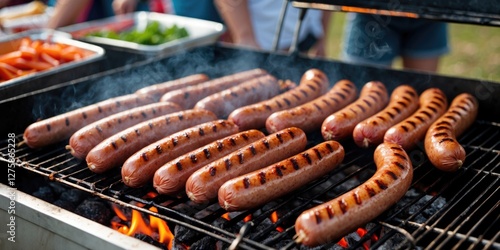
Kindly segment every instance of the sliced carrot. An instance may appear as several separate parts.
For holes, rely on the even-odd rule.
[[[3,68],[15,74],[18,74],[19,69],[9,64],[0,62],[0,68]]]
[[[13,79],[16,77],[17,77],[17,75],[6,69],[2,67],[0,67],[0,79],[4,80],[5,81]]]
[[[32,61],[26,60],[22,58],[17,58],[19,59],[16,59],[14,64],[12,65],[14,66],[21,69],[25,69],[27,70],[34,69],[40,71],[49,69],[53,67],[52,65],[46,62],[40,61]]]
[[[46,62],[52,65],[53,66],[57,66],[61,63],[58,60],[50,56],[49,54],[43,52],[40,54],[40,58],[41,60]]]
[[[0,62],[2,62],[6,63],[11,64],[17,59],[21,58],[22,56],[22,52],[20,51],[14,51],[6,54],[0,55]]]

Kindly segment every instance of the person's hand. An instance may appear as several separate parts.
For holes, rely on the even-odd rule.
[[[112,6],[114,11],[115,15],[119,15],[133,12],[136,8],[138,3],[138,0],[113,0]]]

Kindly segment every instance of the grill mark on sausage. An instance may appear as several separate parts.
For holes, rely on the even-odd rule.
[[[297,170],[301,169],[300,168],[300,166],[295,158],[291,158],[290,160],[294,169]]]
[[[232,92],[231,90],[230,95],[234,97],[238,97],[238,94],[233,91]]]
[[[439,142],[440,144],[446,141],[454,142],[455,141],[451,138],[445,138],[440,141]]]
[[[436,137],[448,136],[448,133],[437,133],[433,135]]]
[[[467,112],[469,109],[469,107],[465,107],[460,105],[455,107],[465,112]]]
[[[403,155],[399,153],[396,152],[393,154],[399,158],[404,159],[402,160],[407,161],[407,158]]]
[[[435,106],[442,107],[442,103],[437,102],[433,100],[434,101],[430,101],[430,104],[434,104]]]
[[[344,199],[340,199],[338,202],[339,207],[341,210],[344,215],[347,211],[347,204],[345,200]]]
[[[411,102],[411,99],[410,98],[406,96],[402,96],[401,98],[402,98],[408,102]]]
[[[167,125],[170,124],[171,120],[170,121],[170,117],[166,117],[165,121]]]
[[[390,116],[391,119],[394,119],[395,115],[391,112],[387,111],[386,113]],[[385,119],[384,120],[385,122]]]
[[[424,118],[420,117],[422,116],[416,115],[414,117],[421,122],[424,122],[425,121]]]
[[[394,110],[399,114],[401,114],[401,109],[395,106],[394,105],[392,109]]]
[[[405,129],[405,132],[408,132],[409,130],[405,125],[401,125],[401,127],[404,131]]]
[[[139,136],[141,135],[139,129],[135,129],[134,131],[138,137]]]
[[[397,105],[398,104],[404,107],[405,109],[407,107],[407,103],[401,101],[397,101]]]
[[[379,118],[377,119],[381,120],[385,122],[386,120],[383,116],[379,115],[377,115],[376,118]]]
[[[295,135],[292,130],[288,130],[288,133],[292,139],[295,138]]]
[[[99,133],[101,134],[103,132],[102,128],[98,125],[96,125],[95,128],[98,132]]]
[[[120,137],[122,141],[126,143],[127,141],[127,139],[125,135],[121,135]]]
[[[361,205],[362,202],[357,192],[353,192],[353,197],[357,205]]]
[[[334,151],[335,150],[331,144],[327,143],[326,146],[330,153]]]
[[[301,99],[301,97],[295,93],[293,93],[292,96],[295,97],[296,100],[300,101]],[[287,104],[289,107],[291,103],[287,102]],[[303,95],[307,95],[303,92],[302,91]],[[286,98],[285,99],[286,101]]]
[[[430,106],[426,107],[431,110],[433,113],[437,113],[437,109],[434,107]]]
[[[316,148],[314,148],[313,151],[315,152],[316,156],[318,159],[319,160],[323,159],[322,158],[321,152]]]
[[[366,110],[362,105],[358,103],[359,104],[356,104],[357,107],[362,110],[363,113],[367,112],[366,111]]]
[[[356,115],[357,115],[357,112],[352,108],[348,108]]]
[[[316,224],[320,224],[322,222],[321,215],[320,216],[319,211],[315,211],[314,214],[316,220]]]
[[[141,158],[145,161],[147,161],[145,162],[149,161],[149,158],[145,152],[141,154]]]
[[[153,125],[150,121],[148,124],[148,125],[150,129],[153,129]]]
[[[142,113],[141,111],[141,115],[144,117],[142,118],[147,118],[147,114],[143,111]]]
[[[408,120],[407,119],[407,123],[411,125],[415,128],[416,127],[416,123],[414,121]]]
[[[189,156],[189,160],[190,159],[192,163],[196,163],[198,160],[197,156],[195,155],[197,154],[190,154]]]
[[[420,113],[422,113],[428,117],[430,119],[432,116],[430,113],[425,110],[421,110]]]
[[[307,84],[306,87],[307,87],[313,91],[316,91],[316,86],[315,86],[311,84]],[[318,84],[317,82],[316,84]],[[303,89],[302,91],[304,91]]]
[[[290,106],[291,105],[291,101],[290,101],[286,98],[283,99],[287,106]]]
[[[376,179],[375,182],[380,189],[384,190],[388,188],[387,184],[382,181],[383,180]]]
[[[270,145],[268,140],[266,139],[265,138],[262,142],[264,146],[268,149],[270,148]]]
[[[302,157],[305,158],[309,165],[310,164],[312,163],[312,159],[311,159],[309,154],[307,152],[303,152],[305,153],[302,153]]]
[[[180,121],[184,120],[184,116],[181,112],[178,116],[179,120],[182,120]]]
[[[249,146],[250,152],[251,150],[252,155],[256,155],[257,153],[257,152],[253,144]]]
[[[212,166],[212,167],[209,168],[209,172],[210,176],[215,176],[216,174],[216,168]]]
[[[372,197],[376,195],[375,189],[374,191],[371,187],[367,186],[369,185],[364,185],[364,188],[366,192],[367,192],[370,197]]]
[[[261,171],[260,173],[259,171],[258,177],[261,184],[265,184],[266,182],[266,177],[265,173]]]
[[[158,154],[162,154],[163,153],[163,149],[162,149],[161,145],[156,145],[155,149],[157,153]]]
[[[451,128],[447,126],[438,125],[440,126],[438,126],[435,128],[437,131],[444,130],[448,130]]]
[[[241,134],[241,135],[245,141],[248,141],[249,137],[248,137],[247,133],[245,133]],[[234,138],[230,138],[231,144],[234,145],[235,145],[235,140]]]
[[[277,133],[276,136],[280,143],[284,143],[283,142],[282,134],[281,133]]]
[[[398,162],[392,162],[392,163],[402,170],[406,169],[404,168],[406,167],[402,164]]]
[[[271,109],[270,105],[266,104],[265,106],[264,104],[264,108],[269,111],[272,111],[272,107]],[[279,107],[281,107],[281,105],[277,100],[276,102]]]
[[[69,126],[70,124],[69,118],[67,117],[66,116],[65,121],[66,126]]]
[[[204,128],[199,128],[198,133],[200,136],[204,136],[205,134],[204,130],[202,129]],[[185,136],[189,138],[189,136],[187,135]]]
[[[369,95],[366,97],[370,98],[375,102],[379,101],[378,100],[377,98],[372,95]]]
[[[111,144],[114,150],[115,149],[116,151],[117,147],[117,146],[114,140],[113,142],[112,140]]]
[[[347,98],[346,95],[342,94],[343,93],[336,92],[335,94],[339,96],[341,98],[343,99],[341,100],[345,100]]]
[[[183,167],[181,162],[179,161],[177,162],[175,163],[177,164],[175,164],[178,171],[182,171]]]
[[[313,106],[319,111],[321,111],[322,110],[320,106],[318,104],[314,103]],[[325,99],[324,102],[328,105],[329,105],[327,101]]]
[[[440,95],[438,96],[433,97],[439,101],[439,102],[444,103],[445,103],[445,102],[444,98]]]
[[[334,216],[334,212],[331,206],[332,205],[327,205],[326,209],[329,219],[332,219]]]
[[[226,170],[230,170],[230,169],[232,165],[231,161],[227,158],[224,160],[224,162],[226,169]]]
[[[368,107],[372,107],[372,103],[365,99],[363,99],[363,101]]]
[[[86,112],[82,112],[81,114],[82,114],[83,119],[87,119],[87,115]]]
[[[283,175],[281,168],[279,166],[275,166],[275,170],[277,175],[280,177],[284,176]]]
[[[390,176],[393,180],[397,180],[398,178],[398,176],[393,172],[389,170],[386,170],[385,173]]]
[[[412,91],[408,90],[405,90],[405,93],[410,95],[414,97],[417,95]]]
[[[204,148],[203,150],[205,158],[208,159],[210,159],[211,155],[210,149],[209,151],[207,148]]]
[[[97,106],[99,114],[100,113],[102,113],[102,111],[103,111],[101,106]]]
[[[240,152],[237,154],[239,161],[239,163],[242,164],[244,163],[244,159],[243,154],[244,153]]]
[[[455,122],[457,122],[457,120],[454,116],[448,115],[447,115],[444,117],[454,121]]]
[[[190,95],[190,93],[189,92],[185,92],[183,97],[184,99],[188,99]]]
[[[402,151],[402,149],[398,147],[390,147],[391,149],[399,151]]]
[[[47,131],[51,131],[51,125],[50,124],[46,124],[46,127]]]
[[[462,115],[459,111],[455,110],[450,110],[449,113],[455,114],[459,116],[463,116]]]
[[[218,151],[222,151],[224,147],[224,146],[222,142],[218,141],[216,147]]]
[[[178,142],[178,140],[175,136],[173,139],[172,137],[172,143],[174,147],[177,146]]]

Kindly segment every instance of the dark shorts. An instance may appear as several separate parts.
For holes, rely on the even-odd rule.
[[[343,58],[347,61],[357,63],[391,65],[396,56],[400,56],[414,58],[432,58],[441,56],[449,52],[447,28],[447,24],[442,22],[438,22],[422,19],[418,19],[365,14],[349,13],[345,29],[345,34],[343,44]]]

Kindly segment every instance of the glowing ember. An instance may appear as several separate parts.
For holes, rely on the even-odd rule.
[[[252,215],[250,214],[243,219],[244,222],[248,222],[252,220]]]
[[[359,236],[362,237],[365,235],[366,235],[367,231],[366,229],[362,228],[358,228],[357,231],[356,231]],[[369,242],[364,242],[363,245],[364,249],[367,250],[371,247],[368,246],[370,246]]]
[[[229,213],[226,213],[221,216],[221,217],[229,221],[231,220],[230,215],[229,217]]]
[[[133,236],[138,234],[142,234],[147,235],[161,243],[166,245],[170,250],[172,247],[174,236],[170,230],[166,222],[159,218],[153,216],[149,216],[149,224],[145,221],[141,213],[136,210],[132,210],[132,214],[130,218],[124,214],[122,210],[118,206],[113,204],[113,209],[121,222],[113,221],[111,223],[111,227],[116,230],[126,235]],[[151,207],[149,210],[156,213],[159,211],[155,207]],[[128,223],[131,226],[127,226]]]
[[[270,220],[274,223],[276,223],[278,220],[278,216],[276,211],[274,211],[270,216]],[[276,229],[278,232],[282,232],[285,230],[281,227],[277,227]]]
[[[348,248],[349,246],[347,241],[344,236],[337,244],[342,247],[344,248]]]

